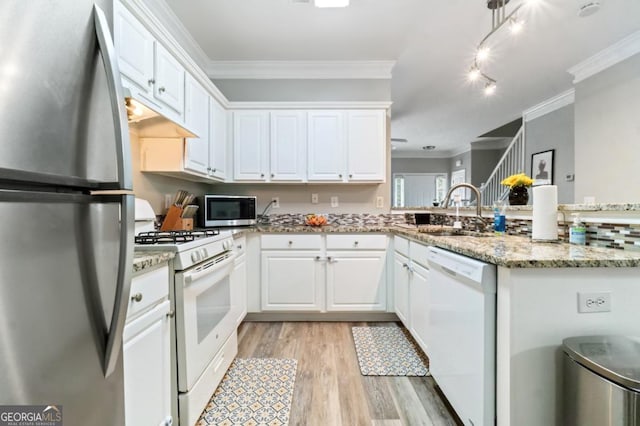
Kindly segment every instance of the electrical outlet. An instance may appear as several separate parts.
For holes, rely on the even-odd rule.
[[[384,198],[381,196],[377,196],[376,201],[376,208],[383,208],[384,206]]]
[[[578,312],[581,313],[607,312],[611,312],[611,293],[609,292],[586,293],[578,292]]]
[[[318,194],[316,193],[312,193],[311,196],[311,203],[314,204],[318,204],[319,200],[318,198]]]
[[[330,198],[331,206],[332,207],[334,208],[339,206],[339,203],[338,196],[333,196]]]
[[[272,197],[272,201],[273,203],[272,208],[280,208],[279,199],[279,197]]]
[[[164,205],[165,209],[167,209],[171,206],[173,199],[173,194],[165,194],[164,199]]]

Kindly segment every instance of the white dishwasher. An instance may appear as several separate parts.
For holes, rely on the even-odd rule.
[[[426,343],[430,364],[430,372],[458,415],[465,425],[486,426],[495,425],[495,368],[496,266],[434,247],[429,247],[428,262],[431,270],[429,282],[431,290],[429,309],[430,318],[426,338]]]

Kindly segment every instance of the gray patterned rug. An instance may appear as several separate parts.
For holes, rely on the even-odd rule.
[[[291,359],[249,358],[251,359],[235,359],[215,392],[196,425],[201,426],[219,425],[223,426],[242,425],[260,426],[264,425],[273,426],[288,425],[297,367],[297,360]]]
[[[366,376],[425,376],[429,374],[428,367],[428,360],[404,328],[398,327],[352,327],[352,332],[361,373]]]

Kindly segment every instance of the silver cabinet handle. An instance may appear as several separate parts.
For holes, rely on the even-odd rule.
[[[354,176],[351,174],[349,174],[349,178],[352,178]]]
[[[273,178],[274,178],[275,175],[273,173],[270,175],[272,179]]]
[[[328,263],[336,263],[339,261],[331,256],[328,256],[327,259]]]
[[[265,174],[263,173],[259,176],[262,178],[266,177],[265,176]]]
[[[209,167],[207,167],[207,171],[211,171],[212,169]]]
[[[124,99],[124,92],[120,80],[120,73],[108,22],[103,11],[98,7],[94,5],[94,24],[100,52],[103,60],[107,81],[115,132],[117,172],[118,182],[114,183],[104,183],[100,189],[128,190],[133,188],[132,179],[132,170],[129,135],[129,130]]]
[[[164,88],[166,87],[160,87],[158,90],[159,93],[164,93],[166,89]]]
[[[141,302],[143,298],[143,297],[142,293],[137,293],[131,297],[131,300],[137,302]]]
[[[339,178],[342,179],[343,175],[341,174],[339,174]]]
[[[239,250],[241,250],[243,246],[242,245],[238,245],[237,248]]]
[[[408,269],[409,267],[410,266],[406,263],[403,263],[402,266],[403,268]]]
[[[215,168],[211,169],[211,171],[215,173],[217,170],[218,169]]]
[[[155,84],[155,79],[152,78],[148,80],[148,85],[151,86]]]
[[[293,241],[288,241],[288,245],[292,245],[293,243]]]
[[[169,311],[166,315],[167,318],[173,318],[175,316],[175,312],[173,309]]]
[[[357,241],[355,241],[354,244],[356,246],[358,246],[359,242]]]

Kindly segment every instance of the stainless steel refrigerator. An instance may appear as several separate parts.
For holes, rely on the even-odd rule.
[[[122,363],[122,334],[130,285],[133,251],[133,196],[122,193],[132,189],[128,132],[124,100],[112,39],[112,0],[4,0],[0,9],[0,186],[0,405],[40,405],[61,407],[64,426],[108,426],[124,424],[124,393]]]

